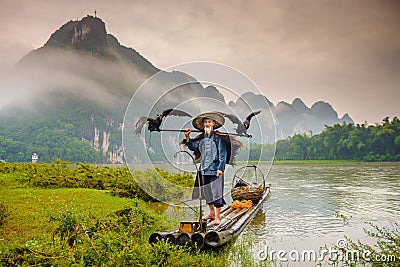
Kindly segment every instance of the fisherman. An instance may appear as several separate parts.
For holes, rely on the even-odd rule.
[[[197,159],[200,159],[200,171],[201,179],[202,191],[209,207],[210,213],[202,220],[213,220],[212,223],[213,226],[220,224],[220,216],[221,208],[226,204],[223,195],[224,177],[225,165],[232,163],[233,156],[236,152],[236,149],[242,145],[239,141],[225,134],[215,131],[223,125],[225,121],[224,117],[220,114],[216,112],[209,112],[198,115],[192,122],[193,126],[197,129],[204,132],[192,139],[190,137],[191,130],[187,127],[184,132],[185,138],[183,142],[189,149],[193,151]]]

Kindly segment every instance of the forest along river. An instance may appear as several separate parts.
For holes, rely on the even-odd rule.
[[[372,222],[380,226],[393,227],[394,222],[399,222],[400,214],[400,163],[309,163],[281,163],[273,164],[268,174],[270,163],[261,163],[259,166],[265,174],[268,173],[266,181],[271,184],[271,194],[264,204],[262,209],[240,237],[246,239],[248,237],[253,239],[253,254],[255,259],[259,259],[260,251],[271,253],[271,250],[289,252],[296,249],[300,254],[305,250],[312,250],[319,253],[321,247],[330,247],[346,235],[355,242],[359,239],[365,243],[373,244],[373,240],[365,234],[363,228],[371,229],[365,222]],[[231,178],[235,171],[241,167],[239,163],[235,168],[229,167],[226,172],[225,187],[226,199],[229,204],[231,201],[229,194],[231,186]],[[294,262],[286,255],[288,266],[310,266],[320,262]],[[159,167],[173,171],[167,164]],[[339,216],[334,215],[339,214],[345,216],[346,220]],[[328,255],[323,262],[327,263]]]

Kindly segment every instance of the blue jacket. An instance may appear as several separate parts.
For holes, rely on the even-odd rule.
[[[185,143],[191,151],[199,151],[201,155],[201,173],[204,175],[216,175],[218,169],[224,172],[227,159],[227,146],[225,142],[217,135],[213,131],[209,137],[205,136],[201,138],[195,139],[191,139]]]

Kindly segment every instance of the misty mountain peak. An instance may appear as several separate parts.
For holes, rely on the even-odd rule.
[[[310,108],[307,107],[303,101],[299,98],[295,98],[292,103],[292,106],[297,112],[302,113],[306,113],[310,112]]]
[[[223,94],[221,94],[219,90],[214,86],[212,85],[208,85],[204,90],[204,94],[209,97],[213,98],[222,102],[223,103],[225,103],[225,99]]]
[[[343,122],[349,123],[347,124],[352,123],[354,124],[354,122],[351,118],[348,113],[345,113],[342,118],[339,119]]]
[[[52,47],[65,48],[65,47],[72,48],[78,50],[84,50],[89,51],[93,53],[98,53],[102,51],[106,45],[107,34],[106,32],[105,23],[99,18],[88,15],[79,21],[70,21],[60,27],[57,31],[52,34],[50,38],[44,46]]]
[[[337,113],[329,103],[322,101],[317,101],[312,105],[311,110],[316,116],[320,117],[324,117],[329,118],[335,120],[338,118],[338,114]]]
[[[159,71],[154,65],[132,48],[126,47],[119,43],[118,39],[112,35],[107,33],[105,23],[99,18],[88,15],[80,20],[70,21],[63,25],[51,35],[49,39],[44,46],[32,51],[20,60],[22,64],[27,63],[34,66],[40,66],[47,65],[51,68],[60,68],[61,65],[65,68],[66,64],[60,64],[60,62],[69,62],[74,58],[78,61],[84,60],[82,53],[100,59],[104,60],[104,64],[108,63],[119,64],[115,62],[121,63],[119,72],[123,72],[126,68],[125,62],[137,71],[141,71],[147,74],[152,75]],[[71,71],[76,73],[76,67],[72,67]]]
[[[292,112],[294,111],[292,105],[291,105],[288,103],[284,101],[281,101],[277,103],[276,107],[276,111],[279,112]]]

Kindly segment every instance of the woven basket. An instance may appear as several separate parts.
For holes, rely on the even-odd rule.
[[[231,196],[233,200],[248,200],[257,201],[261,199],[263,195],[264,191],[264,187],[265,186],[261,185],[257,187],[248,186],[244,186],[233,188],[231,190]]]

